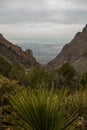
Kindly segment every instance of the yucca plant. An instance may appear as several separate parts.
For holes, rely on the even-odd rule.
[[[48,92],[47,90],[25,90],[24,92],[14,99],[15,98],[11,99],[12,108],[11,111],[14,122],[13,120],[13,126],[15,129],[15,130],[19,129],[28,130],[73,130],[73,122],[76,120],[77,116],[75,113],[72,113],[72,115],[69,115],[67,108],[67,104],[65,102],[65,93],[56,94],[52,91]]]

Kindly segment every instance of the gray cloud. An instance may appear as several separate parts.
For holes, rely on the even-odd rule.
[[[1,9],[0,14],[0,23],[3,24],[8,24],[20,23],[26,22],[24,23],[31,22],[54,22],[61,23],[65,24],[70,22],[70,24],[73,23],[77,23],[78,20],[78,23],[83,21],[84,24],[87,20],[87,9],[84,9],[78,8],[79,6],[77,8],[73,9],[73,7],[71,4],[72,8],[71,9],[70,4],[68,5],[70,6],[63,9],[62,6],[60,8],[59,5],[55,10],[55,6],[52,7],[54,8],[50,8],[51,4],[50,5],[51,1],[58,4],[60,4],[55,1],[57,0],[54,0],[23,0],[14,0],[16,1],[10,0],[1,0],[0,9]],[[87,5],[84,3],[87,3],[86,0],[76,0],[76,3],[75,0],[73,0],[70,2],[76,4],[77,1],[78,3],[78,5],[82,3],[85,5]],[[49,4],[47,4],[47,1],[49,1]],[[63,0],[61,1],[64,2]],[[64,0],[67,1],[69,0]]]
[[[2,32],[0,33],[4,32],[7,36],[11,37],[11,35],[15,35],[15,34],[19,36],[20,33],[20,38],[23,34],[26,38],[27,36],[25,36],[27,33],[32,34],[28,36],[34,37],[35,37],[35,35],[39,37],[41,34],[44,38],[43,34],[44,35],[49,37],[50,40],[50,37],[52,34],[54,39],[56,34],[56,37],[58,33],[59,37],[61,35],[63,35],[63,31],[67,31],[70,37],[70,33],[66,30],[67,29],[63,30],[64,27],[68,28],[68,29],[73,27],[80,29],[80,27],[81,27],[86,24],[87,20],[87,0],[14,0],[0,0],[0,27]],[[58,30],[60,30],[60,35],[58,31]],[[49,31],[53,31],[52,33]],[[61,30],[60,28],[61,26]],[[77,27],[76,26],[77,24]]]
[[[76,4],[77,2],[79,6],[79,4],[83,4],[83,5],[87,4],[87,0],[71,0],[72,3]],[[70,0],[66,0],[69,1],[71,1]]]

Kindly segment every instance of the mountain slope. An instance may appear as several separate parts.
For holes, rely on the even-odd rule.
[[[33,66],[38,66],[39,64],[33,56],[33,54],[31,50],[29,49],[28,49],[25,51],[22,50],[21,47],[14,45],[10,42],[4,38],[2,34],[0,34],[0,57],[2,57],[8,61],[9,63],[13,64],[17,64],[25,68],[29,68]]]
[[[64,62],[68,62],[74,66],[78,71],[85,71],[86,68],[87,70],[87,24],[84,29],[83,28],[82,32],[78,32],[75,36],[73,40],[69,43],[65,45],[59,55],[57,55],[57,57],[47,64],[47,67],[52,68],[58,67],[62,65]]]

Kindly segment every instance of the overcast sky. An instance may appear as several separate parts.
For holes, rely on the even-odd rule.
[[[76,32],[81,31],[87,22],[87,0],[0,0],[0,33],[1,33],[9,40],[13,40],[14,42],[23,41],[29,41],[39,43],[43,42],[54,43],[65,43],[70,41],[74,36]]]

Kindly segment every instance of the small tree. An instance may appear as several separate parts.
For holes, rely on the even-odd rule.
[[[69,63],[64,63],[60,68],[59,70],[59,74],[60,84],[64,86],[72,86],[74,79],[76,75],[76,72],[74,68],[73,69],[73,65],[72,67]]]

